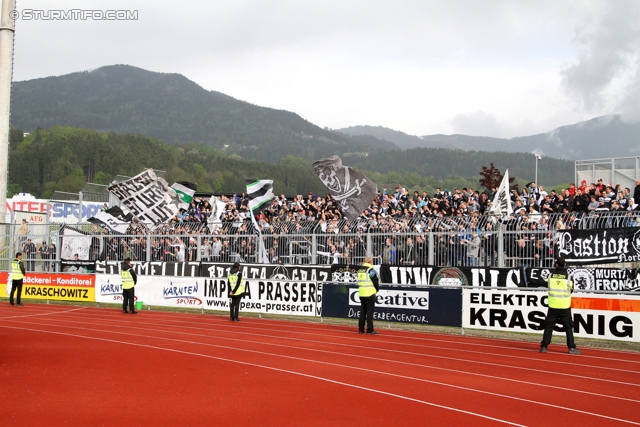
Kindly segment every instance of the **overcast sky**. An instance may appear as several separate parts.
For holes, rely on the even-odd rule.
[[[14,80],[19,81],[98,68],[105,65],[127,64],[158,72],[179,73],[202,86],[257,105],[292,111],[317,125],[334,129],[357,125],[384,126],[417,136],[438,133],[507,137],[530,135],[606,114],[622,114],[626,120],[640,120],[640,0],[573,1],[423,0],[414,1],[252,0],[185,0],[169,3],[156,0],[101,0],[83,1],[17,0],[17,10],[22,15],[16,20]],[[42,13],[48,17],[52,10],[78,9],[137,11],[137,20],[67,20],[25,19]]]

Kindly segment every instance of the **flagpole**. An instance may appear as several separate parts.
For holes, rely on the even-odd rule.
[[[15,14],[15,0],[3,0],[0,21],[0,220],[5,223],[9,220],[5,218],[6,210],[6,198],[8,186],[9,150],[10,115],[11,88],[13,65],[13,49],[14,43],[15,23],[12,14]]]

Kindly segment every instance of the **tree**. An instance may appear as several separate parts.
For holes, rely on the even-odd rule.
[[[482,177],[479,181],[480,185],[491,191],[499,187],[501,183],[504,176],[494,165],[492,161],[489,168],[482,166],[482,171],[478,173]],[[514,180],[515,182],[515,177],[510,177],[509,180],[510,185]]]

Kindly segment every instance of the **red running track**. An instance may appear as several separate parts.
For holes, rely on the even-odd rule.
[[[375,336],[357,334],[355,320],[353,327],[248,318],[239,323],[229,322],[227,316],[144,311],[136,315],[124,315],[117,309],[35,304],[15,308],[4,302],[0,306],[0,403],[2,425],[104,425],[187,425],[194,423],[273,426],[436,425],[554,425],[575,426],[640,425],[640,354],[586,348],[581,356],[567,355],[564,346],[550,346],[548,354],[540,354],[536,343],[386,330]]]

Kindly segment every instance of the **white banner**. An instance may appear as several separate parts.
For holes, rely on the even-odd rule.
[[[136,301],[143,301],[145,305],[169,307],[189,307],[225,311],[229,311],[228,283],[227,285],[228,269],[220,269],[220,277],[182,277],[160,276],[139,276],[135,291]],[[243,299],[240,308],[240,312],[267,313],[306,316],[315,316],[320,314],[322,295],[322,284],[314,281],[280,281],[275,278],[265,280],[247,280],[247,293]],[[122,293],[121,276],[112,274],[96,274],[96,302],[114,303],[122,302]]]
[[[251,267],[245,265],[242,269],[243,277],[250,277],[246,282],[246,294],[241,303],[240,310],[246,312],[267,313],[306,316],[316,316],[321,313],[322,293],[322,283],[314,281],[296,280],[288,280],[279,277],[265,278],[253,278]],[[229,310],[229,304],[227,279],[230,267],[214,267],[208,269],[211,276],[204,281],[204,303],[205,309],[222,310]]]
[[[200,308],[204,305],[202,301],[203,287],[203,278],[193,277],[167,277],[139,276],[135,289],[135,296],[137,301],[142,301],[145,305],[169,307],[189,307]],[[102,274],[96,274],[96,302],[122,302],[122,287],[120,275]]]
[[[463,289],[463,327],[479,329],[534,333],[542,335],[547,309],[547,290],[515,290],[509,289],[493,290]],[[640,342],[640,298],[633,295],[603,295],[574,293],[572,297],[572,311],[574,323],[574,335],[578,337],[613,340]],[[555,329],[556,333],[564,333],[558,324]]]
[[[181,201],[174,189],[170,188],[164,179],[157,177],[152,169],[148,169],[143,172],[128,180],[113,184],[108,187],[109,192],[139,220],[143,222],[161,223],[169,221],[172,217],[178,213]]]

